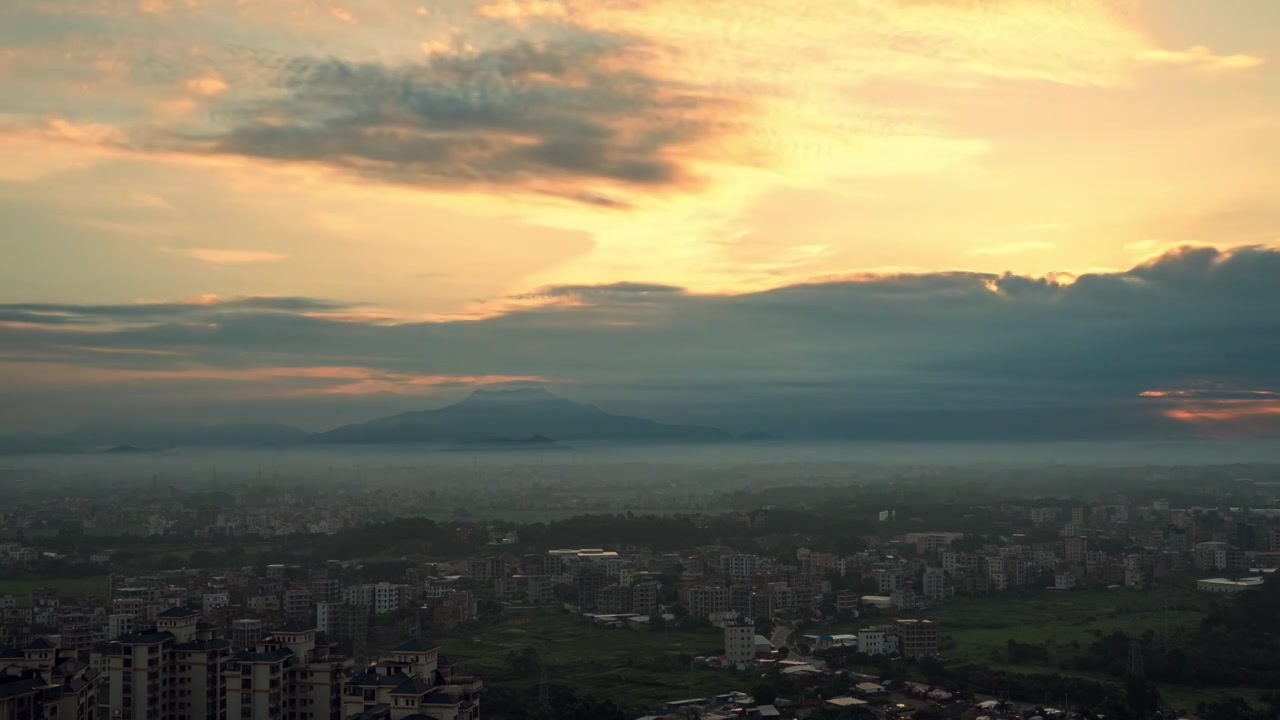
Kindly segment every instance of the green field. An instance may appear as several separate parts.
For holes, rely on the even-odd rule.
[[[691,668],[681,655],[720,654],[724,643],[721,630],[646,632],[592,626],[565,612],[551,609],[540,613],[510,617],[490,626],[472,628],[459,637],[434,638],[447,654],[463,662],[463,670],[480,673],[505,687],[521,690],[537,686],[537,672],[519,678],[507,664],[508,653],[531,647],[541,650],[549,683],[572,686],[581,692],[641,713],[654,709],[666,701],[736,691],[750,692],[751,679],[723,671]]]
[[[1117,589],[1064,592],[1039,591],[953,600],[926,614],[939,624],[940,635],[955,641],[944,653],[951,661],[993,664],[993,651],[1001,654],[1010,638],[1020,643],[1047,644],[1061,662],[1069,661],[1077,651],[1086,649],[1097,637],[1114,631],[1163,634],[1176,638],[1194,630],[1206,613],[1208,598],[1190,591],[1177,591],[1171,594],[1155,591],[1141,593]]]
[[[1106,682],[1116,682],[1116,678],[1071,670],[1075,656],[1083,654],[1098,637],[1116,631],[1141,634],[1148,631],[1174,645],[1198,627],[1214,598],[1189,590],[1136,592],[1117,589],[1061,592],[1033,591],[976,598],[958,598],[924,614],[939,623],[940,649],[950,665],[971,664],[1009,672],[1038,673],[1060,673]],[[1255,703],[1264,690],[1244,688],[1206,688],[1160,684],[1160,692],[1170,706],[1191,711],[1201,703],[1238,696]],[[1045,645],[1049,650],[1049,660],[1009,664],[1005,653],[1010,638],[1020,643]]]
[[[98,527],[89,527],[83,528],[86,537],[110,537],[128,534],[138,536],[143,536],[147,534],[146,527],[141,523],[128,523],[122,524]],[[42,538],[50,538],[57,535],[59,528],[28,528],[21,531],[29,539]],[[9,531],[8,536],[14,536],[17,532]]]
[[[0,595],[18,595],[20,604],[27,605],[30,591],[40,588],[52,588],[57,589],[61,598],[72,598],[89,595],[105,600],[107,595],[107,576],[93,576],[84,578],[60,579],[13,580],[0,579]]]

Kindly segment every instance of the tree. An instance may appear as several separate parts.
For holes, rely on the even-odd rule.
[[[756,684],[752,691],[752,697],[758,705],[771,705],[775,703],[779,694],[777,686],[773,682],[765,681]]]

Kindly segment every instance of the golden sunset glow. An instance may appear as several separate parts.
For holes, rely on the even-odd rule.
[[[971,275],[979,313],[1004,312],[1031,292],[1084,297],[1102,276],[1120,289],[1157,286],[1168,263],[1195,259],[1185,248],[1215,249],[1220,264],[1241,247],[1267,252],[1280,241],[1272,188],[1280,183],[1280,3],[1256,0],[1220,5],[1193,0],[809,0],[781,4],[735,0],[348,0],[338,4],[291,0],[8,1],[0,5],[0,251],[0,329],[12,333],[60,333],[51,346],[104,347],[73,361],[63,349],[33,352],[28,334],[1,347],[12,382],[110,382],[211,380],[257,386],[284,379],[332,380],[321,390],[281,384],[273,393],[426,394],[440,386],[583,380],[571,368],[558,373],[546,338],[526,328],[574,326],[621,333],[706,319],[732,298],[750,305],[841,283],[874,285],[878,298]],[[160,358],[230,323],[287,311],[300,319],[297,327],[176,366],[117,367],[102,358]],[[1144,402],[1188,400],[1162,413],[1177,421],[1206,421],[1273,405],[1200,405],[1171,388],[1215,367],[1196,367],[1105,392]],[[200,318],[181,308],[163,316],[126,307],[198,297],[321,299],[316,307],[217,306]],[[350,355],[299,364],[331,322],[354,334]],[[413,366],[361,354],[372,327],[406,344]],[[505,334],[467,352],[513,359],[508,365],[473,369],[451,347],[474,341],[481,326]],[[613,382],[618,360],[575,353],[600,383]],[[795,372],[828,372],[827,364],[794,351]],[[129,349],[99,342],[103,329],[137,340]],[[873,327],[865,352],[906,342],[877,338]],[[234,368],[231,352],[265,355]],[[997,349],[1007,337],[998,333],[979,346]],[[637,370],[626,382],[664,380]],[[418,346],[436,332],[446,348]],[[294,345],[273,355],[268,341]],[[320,377],[346,367],[352,377]]]

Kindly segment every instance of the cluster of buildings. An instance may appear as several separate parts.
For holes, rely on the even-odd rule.
[[[938,631],[934,621],[926,619],[898,618],[891,623],[870,626],[849,634],[815,635],[805,635],[802,639],[810,648],[821,650],[836,648],[849,648],[867,656],[898,655],[909,658],[934,657],[938,655]]]
[[[198,608],[208,621],[228,630],[240,645],[249,646],[261,638],[266,630],[293,621],[315,624],[316,630],[354,650],[383,645],[417,634],[446,632],[476,619],[478,601],[470,590],[464,589],[460,577],[435,575],[430,567],[410,568],[401,582],[360,583],[358,565],[333,563],[307,569],[293,566],[270,565],[260,572],[250,567],[226,570],[181,570],[134,577],[108,576],[102,592],[106,597],[63,598],[53,589],[37,588],[25,596],[0,596],[0,641],[18,647],[38,637],[50,637],[65,651],[84,652],[115,638],[155,624],[163,611],[176,606]]]
[[[352,658],[339,652],[338,644],[308,622],[290,620],[265,631],[260,619],[247,626],[243,620],[228,628],[207,621],[199,611],[184,607],[171,607],[157,613],[144,624],[117,626],[124,631],[89,650],[61,645],[61,637],[38,637],[19,649],[0,645],[0,717],[28,720],[96,720],[105,712],[119,720],[224,720],[237,717],[252,720],[478,720],[482,683],[478,677],[463,674],[455,661],[440,653],[438,646],[416,640],[402,641],[388,656],[358,668]]]
[[[438,646],[413,640],[401,643],[387,657],[358,669],[350,657],[339,654],[336,644],[311,624],[292,620],[263,634],[251,644],[202,618],[199,612],[185,608],[171,608],[158,614],[153,627],[118,637],[93,658],[104,676],[105,703],[112,717],[127,720],[188,720],[237,717],[259,720],[474,720],[479,717],[480,679],[459,673],[456,663],[439,652]]]

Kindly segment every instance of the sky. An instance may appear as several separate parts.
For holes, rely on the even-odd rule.
[[[0,18],[0,431],[42,432],[128,417],[197,422],[273,419],[316,430],[389,412],[444,405],[479,387],[537,385],[614,410],[743,429],[852,437],[1266,436],[1280,431],[1279,321],[1270,317],[1280,305],[1280,5],[1272,0],[798,0],[782,3],[715,0],[5,0]]]

